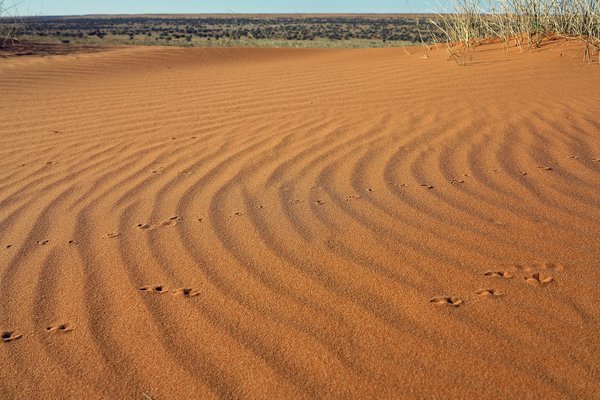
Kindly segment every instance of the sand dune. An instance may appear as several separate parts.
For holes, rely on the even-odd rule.
[[[335,50],[129,48],[57,57],[25,57],[0,60],[0,320],[0,398],[108,398],[112,399],[231,398],[596,398],[600,392],[600,307],[598,302],[600,269],[600,73],[597,65],[580,64],[581,49],[559,43],[532,53],[504,52],[492,46],[480,48],[472,65],[464,67],[446,61],[443,52],[433,51],[427,60],[419,49]]]

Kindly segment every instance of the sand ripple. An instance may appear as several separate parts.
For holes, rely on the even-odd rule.
[[[83,55],[0,60],[0,329],[1,392],[3,398],[307,398],[541,398],[593,398],[598,392],[599,329],[600,227],[600,88],[597,66],[576,64],[577,51],[551,45],[537,53],[504,57],[500,50],[488,49],[468,68],[445,62],[440,51],[427,59],[395,50],[302,50],[130,48]]]

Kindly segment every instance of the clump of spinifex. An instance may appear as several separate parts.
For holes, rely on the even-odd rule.
[[[16,33],[23,24],[23,21],[18,16],[16,12],[16,3],[9,3],[4,0],[0,0],[0,48],[11,45],[16,39]]]
[[[450,11],[441,10],[429,21],[440,31],[431,33],[437,43],[446,43],[450,57],[461,63],[469,62],[474,47],[488,40],[500,39],[506,48],[514,45],[521,49],[539,47],[544,39],[553,38],[576,39],[585,43],[584,60],[590,62],[595,55],[600,55],[600,0],[454,0]]]

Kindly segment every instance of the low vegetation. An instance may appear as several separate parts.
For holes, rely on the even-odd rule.
[[[436,43],[444,43],[448,49],[449,57],[462,64],[469,62],[477,45],[492,40],[500,40],[506,48],[514,45],[521,49],[540,47],[543,40],[561,38],[568,40],[576,40],[584,42],[584,61],[591,61],[596,55],[600,56],[600,0],[455,0],[451,10],[441,10],[428,20],[435,29],[429,33]]]
[[[394,47],[415,44],[444,46],[448,51],[448,56],[460,64],[469,64],[478,45],[492,41],[503,42],[505,49],[516,47],[522,50],[540,47],[544,40],[561,38],[568,41],[576,40],[584,43],[584,61],[600,60],[600,0],[454,0],[450,9],[427,15],[240,15],[233,14],[207,15],[44,17],[31,17],[23,24],[11,13],[15,7],[6,7],[6,0],[0,0],[0,47],[13,43],[16,35],[25,40],[63,45],[152,45],[226,47],[230,46],[259,47]]]
[[[6,47],[13,43],[16,38],[16,32],[22,28],[21,22],[16,14],[16,5],[13,3],[9,3],[4,0],[0,0],[0,48]]]
[[[415,18],[424,26],[429,26],[425,16],[405,15],[349,16],[315,15],[233,15],[166,16],[104,17],[37,17],[28,19],[27,26],[19,33],[26,39],[81,44],[149,44],[184,46],[220,46],[299,47],[388,47],[420,43],[423,38],[419,33]]]

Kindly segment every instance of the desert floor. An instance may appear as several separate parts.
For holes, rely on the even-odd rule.
[[[449,398],[598,399],[600,386],[600,66],[582,63],[582,47],[555,41],[533,52],[482,46],[469,66],[459,66],[437,50],[425,57],[423,48],[347,50],[119,48],[98,52],[47,57],[8,57],[0,60],[0,399],[344,398]]]

